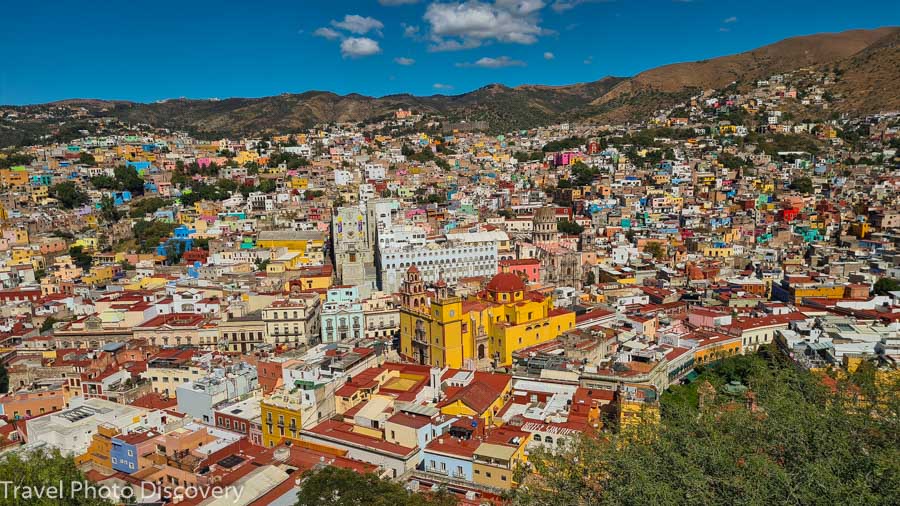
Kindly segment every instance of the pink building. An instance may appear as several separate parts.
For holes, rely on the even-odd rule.
[[[729,326],[732,322],[731,312],[715,310],[710,308],[695,307],[690,310],[688,317],[688,322],[693,326],[700,328],[714,328],[718,326]]]
[[[540,262],[536,259],[514,259],[512,260],[502,260],[498,262],[498,272],[509,272],[518,275],[530,283],[536,283],[540,281]]]
[[[568,151],[570,152],[559,152],[554,155],[554,164],[557,166],[569,165],[573,164],[578,160],[580,153],[574,152]]]

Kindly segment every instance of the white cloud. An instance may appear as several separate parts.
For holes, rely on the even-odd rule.
[[[326,27],[321,27],[314,31],[313,35],[324,38],[330,40],[335,40],[341,37],[340,33],[330,28]]]
[[[344,58],[357,58],[381,53],[381,49],[377,41],[366,37],[351,37],[342,41],[341,46],[341,53]]]
[[[405,66],[410,66],[414,64],[415,60],[411,58],[403,57],[396,57],[398,58],[394,58],[394,62],[400,65]]]
[[[557,0],[552,4],[551,8],[556,12],[563,12],[572,9],[578,5],[583,2],[580,0],[571,0],[567,1],[563,0]]]
[[[723,23],[733,23],[737,21],[739,19],[735,16],[731,16],[723,20]]]
[[[338,28],[357,34],[367,34],[370,30],[380,34],[381,29],[384,27],[383,23],[375,18],[359,16],[360,15],[346,15],[342,21],[331,20],[331,25]]]
[[[585,59],[584,59],[583,63],[586,65],[591,65],[593,62],[593,56],[590,56]]]
[[[587,3],[608,3],[615,0],[557,0],[550,6],[555,12],[560,13],[570,10],[582,4]]]
[[[531,44],[537,41],[538,37],[548,31],[540,27],[538,13],[546,4],[541,0],[496,0],[493,4],[476,0],[470,0],[464,3],[431,3],[426,10],[424,19],[430,26],[431,51],[443,51],[473,48],[494,40],[506,43]]]
[[[401,23],[401,27],[403,27],[403,36],[409,38],[416,40],[421,40],[420,27],[415,25],[408,25],[405,23]]]
[[[512,59],[507,56],[501,56],[497,58],[483,57],[474,62],[464,62],[455,64],[458,67],[469,67],[492,68],[500,68],[516,66],[526,66],[526,63],[522,61]]]
[[[433,83],[433,88],[437,90],[452,90],[454,87],[452,85],[441,83],[435,83],[434,85]]]
[[[378,3],[384,6],[396,6],[414,4],[418,2],[418,0],[378,0]]]
[[[550,52],[544,52],[543,57],[546,60],[553,60],[555,57],[554,53]]]

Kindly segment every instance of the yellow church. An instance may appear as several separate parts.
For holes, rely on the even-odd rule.
[[[414,264],[408,270],[401,288],[401,354],[415,362],[441,368],[445,367],[484,370],[510,365],[514,351],[551,340],[575,326],[575,312],[554,308],[552,298],[526,289],[525,283],[514,273],[502,272],[493,277],[482,292],[466,299],[448,295],[447,285],[441,280],[434,284],[434,293],[427,293],[419,271]]]

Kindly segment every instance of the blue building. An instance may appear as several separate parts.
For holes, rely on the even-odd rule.
[[[459,479],[470,481],[474,481],[472,456],[481,442],[474,440],[456,440],[450,437],[434,439],[423,451],[420,464],[422,470],[432,473],[440,474]]]
[[[157,246],[157,254],[161,256],[166,256],[168,252],[173,249],[180,254],[191,250],[193,245],[193,240],[190,236],[196,232],[196,230],[188,228],[187,226],[181,225],[174,230],[174,235],[161,244]]]
[[[50,186],[52,181],[52,174],[46,173],[40,174],[35,174],[30,177],[32,186]]]
[[[133,168],[138,174],[142,174],[146,171],[150,169],[151,165],[150,161],[127,161],[126,164],[129,167]]]
[[[143,432],[136,432],[117,436],[111,439],[111,446],[110,455],[112,468],[117,471],[123,472],[127,474],[131,474],[139,470],[139,458],[142,453],[147,453],[151,450],[152,444],[150,440],[161,434],[152,430],[148,430]]]
[[[320,318],[321,322],[322,343],[330,343],[360,338],[364,337],[364,317],[362,305],[359,301],[359,292],[357,286],[339,286],[328,289],[325,303],[323,304]]]

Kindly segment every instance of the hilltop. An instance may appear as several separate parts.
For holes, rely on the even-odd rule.
[[[834,93],[841,99],[835,108],[842,112],[861,114],[900,108],[900,97],[893,85],[900,77],[899,26],[870,30],[859,30],[794,37],[743,53],[700,61],[672,64],[648,70],[631,77],[606,77],[593,82],[561,86],[524,85],[515,87],[492,84],[464,94],[421,96],[402,94],[374,98],[358,94],[340,95],[325,90],[257,98],[232,98],[221,100],[174,99],[152,103],[87,99],[75,99],[46,104],[1,108],[18,113],[15,122],[5,118],[0,123],[0,145],[15,144],[32,137],[76,128],[67,115],[116,118],[127,123],[147,123],[157,127],[180,129],[207,136],[299,131],[320,123],[372,121],[384,117],[401,107],[441,115],[453,120],[487,120],[494,131],[506,131],[543,125],[565,119],[611,122],[641,121],[659,109],[681,102],[699,91],[744,85],[774,74],[809,68],[838,69],[842,79],[834,85]]]

